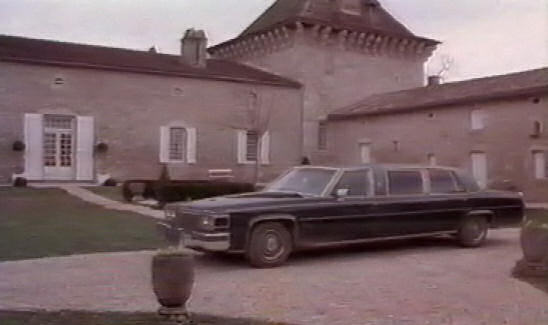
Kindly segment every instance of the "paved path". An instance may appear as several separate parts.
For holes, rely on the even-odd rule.
[[[450,239],[427,239],[386,243],[350,248],[296,254],[285,267],[265,270],[251,269],[240,257],[225,257],[197,256],[196,283],[190,307],[191,311],[236,317],[255,317],[308,325],[425,325],[477,325],[484,324],[535,325],[548,324],[548,295],[528,284],[509,277],[511,269],[521,254],[518,242],[519,234],[517,228],[491,231],[489,241],[481,249],[464,249],[456,247]],[[151,252],[137,252],[78,256],[0,263],[0,309],[26,309],[30,308],[135,311],[155,311],[157,307],[149,284]]]
[[[56,186],[64,190],[68,193],[81,199],[85,201],[102,206],[108,209],[118,210],[123,211],[129,211],[152,217],[158,219],[164,219],[164,212],[161,210],[155,210],[148,207],[131,204],[115,201],[89,191],[82,187],[75,185],[65,185],[61,184]]]

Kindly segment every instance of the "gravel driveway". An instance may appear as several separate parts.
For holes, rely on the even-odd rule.
[[[240,257],[217,257],[201,256],[197,257],[197,277],[193,297],[189,306],[191,311],[236,317],[256,317],[299,324],[392,325],[430,324],[443,325],[507,324],[534,325],[548,324],[548,294],[510,277],[511,269],[521,254],[518,242],[518,229],[491,231],[489,241],[481,249],[463,249],[456,247],[447,239],[428,239],[394,242],[317,252],[301,253],[292,257],[287,265],[280,268],[264,270],[250,269]],[[151,251],[134,253],[103,254],[0,263],[0,309],[31,309],[38,308],[51,310],[68,309],[124,311],[155,311],[157,306],[149,284]]]

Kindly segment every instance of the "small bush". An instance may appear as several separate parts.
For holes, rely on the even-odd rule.
[[[106,180],[103,184],[103,186],[105,186],[112,187],[117,186],[118,182],[114,179],[112,178],[110,178]]]
[[[250,183],[243,183],[216,181],[174,181],[164,184],[157,184],[155,187],[155,196],[157,200],[163,203],[182,201],[195,200],[218,196],[248,192],[251,192],[255,190],[254,185]]]
[[[15,178],[13,185],[15,187],[26,187],[27,185],[27,179],[23,177],[19,177]]]
[[[122,183],[122,195],[126,201],[131,202],[134,196],[138,194],[142,195],[145,198],[155,198],[154,185],[155,181],[151,180],[128,180]],[[136,187],[141,187],[140,191],[136,191]]]

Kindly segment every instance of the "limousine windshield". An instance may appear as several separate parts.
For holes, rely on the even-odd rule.
[[[305,195],[309,195],[318,196],[322,194],[333,177],[336,173],[336,169],[318,168],[298,168],[290,171],[269,185],[265,190],[267,192],[290,192]]]

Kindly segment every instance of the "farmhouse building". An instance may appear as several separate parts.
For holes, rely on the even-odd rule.
[[[189,31],[182,41],[183,54],[175,55],[4,36],[0,36],[0,158],[0,182],[9,182],[10,178],[20,176],[32,181],[94,181],[106,174],[120,180],[131,178],[157,178],[160,174],[161,164],[167,164],[172,178],[207,178],[210,170],[229,169],[236,178],[253,179],[255,161],[259,158],[263,178],[272,178],[286,168],[301,161],[301,130],[302,96],[301,85],[296,82],[234,62],[216,59],[206,59],[204,33]],[[260,144],[260,153],[255,149]]]
[[[548,132],[544,131],[548,119],[548,68],[511,74],[444,84],[433,84],[428,86],[388,93],[374,95],[329,114],[328,146],[334,162],[345,164],[356,164],[372,162],[399,162],[454,166],[471,171],[481,187],[523,191],[529,200],[544,201],[548,198]]]
[[[425,65],[440,42],[416,35],[387,12],[377,0],[278,0],[237,37],[208,48],[205,33],[189,29],[183,38],[179,55],[160,54],[155,51],[139,51],[0,35],[0,182],[9,182],[14,177],[24,177],[32,181],[97,181],[109,176],[119,179],[159,177],[161,166],[167,165],[172,178],[206,178],[219,171],[228,171],[240,180],[254,180],[258,163],[261,181],[269,180],[286,168],[300,163],[305,156],[315,164],[356,164],[372,162],[430,163],[464,168],[472,172],[483,187],[491,186],[524,191],[527,199],[545,201],[548,196],[548,132],[543,131],[548,120],[548,68],[446,84],[426,83]]]

